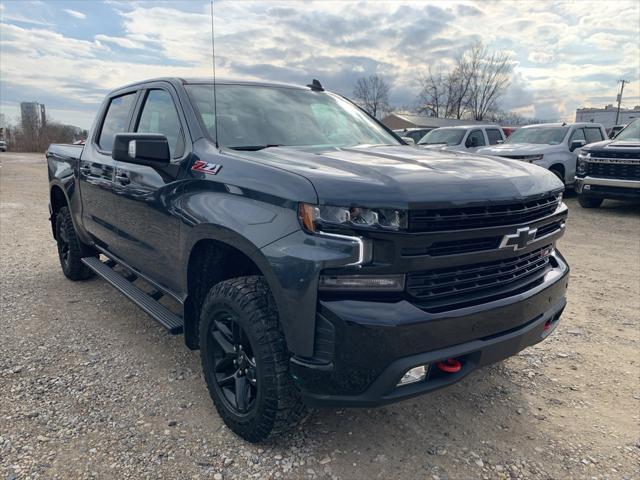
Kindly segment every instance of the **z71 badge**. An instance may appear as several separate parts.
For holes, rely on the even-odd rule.
[[[197,160],[193,165],[191,169],[194,171],[198,171],[207,174],[217,175],[222,167],[221,165],[210,163],[205,162],[201,160]]]

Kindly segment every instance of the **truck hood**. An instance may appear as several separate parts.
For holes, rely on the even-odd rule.
[[[233,151],[233,154],[305,176],[314,186],[320,203],[338,205],[354,205],[410,209],[417,208],[441,207],[514,201],[545,195],[552,191],[562,190],[563,186],[556,176],[545,169],[531,164],[512,160],[439,150],[426,150],[403,146],[378,146],[313,150],[288,147],[276,147],[253,152],[244,152]]]
[[[506,143],[478,149],[476,153],[487,155],[507,156],[508,155],[525,155],[542,154],[556,152],[563,149],[563,145],[561,144],[556,145],[516,143],[512,144],[510,143]]]
[[[622,141],[613,139],[615,140],[607,140],[595,143],[582,147],[582,151],[585,152],[593,150],[605,150],[628,151],[635,151],[640,149],[640,142],[634,141]]]

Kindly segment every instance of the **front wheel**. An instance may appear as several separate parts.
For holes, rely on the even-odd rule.
[[[578,201],[580,205],[584,208],[597,208],[601,206],[603,199],[586,195],[582,194],[578,194]]]
[[[288,363],[289,359],[274,300],[264,279],[259,276],[249,276],[229,280],[216,284],[209,292],[204,302],[200,322],[200,341],[201,357],[206,383],[214,403],[220,415],[229,428],[247,441],[258,442],[293,427],[304,415],[304,405],[289,373]]]

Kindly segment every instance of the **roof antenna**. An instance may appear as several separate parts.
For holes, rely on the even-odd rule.
[[[213,95],[214,117],[214,128],[215,142],[216,148],[220,149],[218,141],[218,132],[217,125],[218,127],[217,117],[217,108],[216,85],[216,79],[215,56],[215,45],[214,22],[214,4],[213,0],[210,1],[211,15],[211,30],[212,52],[212,65],[213,87]]]
[[[324,89],[319,80],[315,79],[313,79],[311,84],[306,85],[312,90],[315,91],[324,91]]]

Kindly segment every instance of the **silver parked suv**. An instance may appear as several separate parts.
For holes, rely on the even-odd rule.
[[[607,138],[606,133],[602,125],[594,123],[551,123],[526,126],[514,131],[504,144],[479,149],[477,153],[486,155],[499,156],[533,163],[546,168],[554,173],[568,186],[573,186],[574,182],[577,158],[579,149],[589,144],[602,141]]]

